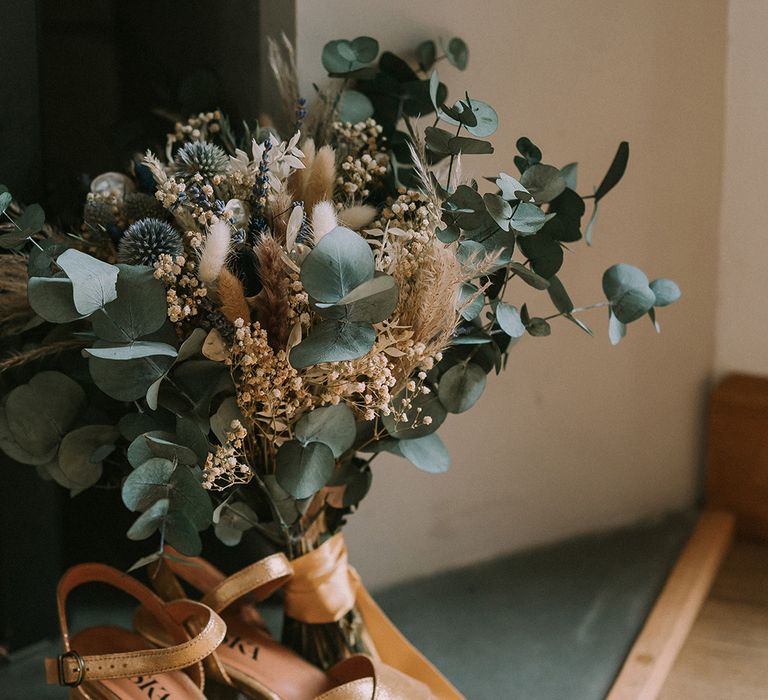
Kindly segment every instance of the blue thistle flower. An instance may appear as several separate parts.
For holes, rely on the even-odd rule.
[[[170,224],[155,218],[147,218],[137,221],[126,229],[118,244],[118,260],[126,264],[153,266],[158,260],[160,255],[165,254],[175,257],[182,254],[184,250],[181,238],[176,229]]]
[[[176,171],[184,177],[191,177],[199,173],[205,180],[210,181],[215,175],[224,175],[227,171],[229,163],[228,157],[224,150],[218,146],[205,142],[191,142],[185,144],[176,154],[174,160]]]

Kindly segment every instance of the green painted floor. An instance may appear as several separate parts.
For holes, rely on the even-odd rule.
[[[394,586],[378,592],[376,598],[404,633],[440,668],[470,700],[599,700],[603,699],[693,525],[693,514],[678,514],[653,523],[575,539],[503,558],[492,562]],[[0,699],[5,700],[40,700],[65,698],[66,694],[61,688],[46,687],[42,679],[42,656],[58,652],[58,642],[41,643],[12,655],[10,662],[0,668]],[[127,624],[130,611],[115,605],[94,605],[92,599],[79,609],[79,624],[112,622]]]

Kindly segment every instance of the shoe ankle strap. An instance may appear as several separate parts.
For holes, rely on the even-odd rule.
[[[202,688],[204,679],[200,662],[217,648],[225,636],[226,626],[219,616],[207,606],[193,601],[183,600],[166,603],[135,579],[109,566],[98,564],[84,564],[73,567],[64,574],[58,586],[57,599],[59,618],[65,651],[59,657],[45,659],[46,679],[49,684],[76,686],[85,681],[155,674],[189,667],[194,681]],[[79,586],[93,582],[107,583],[133,596],[153,614],[178,644],[166,648],[92,655],[81,655],[71,648],[66,611],[66,601],[70,592]],[[194,629],[196,633],[190,633],[187,629]]]
[[[284,554],[276,553],[266,557],[228,577],[207,561],[199,557],[186,557],[167,546],[166,551],[172,556],[158,561],[150,568],[150,580],[160,596],[167,600],[185,596],[184,591],[177,578],[184,580],[202,593],[201,602],[205,604],[218,613],[247,596],[256,603],[264,600],[277,590],[286,584],[293,574],[293,567]]]

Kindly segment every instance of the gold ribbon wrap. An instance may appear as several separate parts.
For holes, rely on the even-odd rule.
[[[431,662],[408,641],[376,603],[363,585],[357,572],[349,565],[347,549],[342,534],[338,533],[324,543],[317,549],[292,561],[295,573],[285,586],[285,613],[293,619],[312,624],[337,622],[356,606],[364,621],[368,635],[374,646],[371,651],[384,663],[427,685],[436,700],[466,700]]]

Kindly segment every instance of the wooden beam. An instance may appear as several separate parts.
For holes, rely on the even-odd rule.
[[[729,512],[705,511],[700,517],[693,533],[673,569],[643,628],[636,640],[606,700],[655,700],[688,634],[705,599],[724,556],[729,548],[733,537],[734,517]]]

